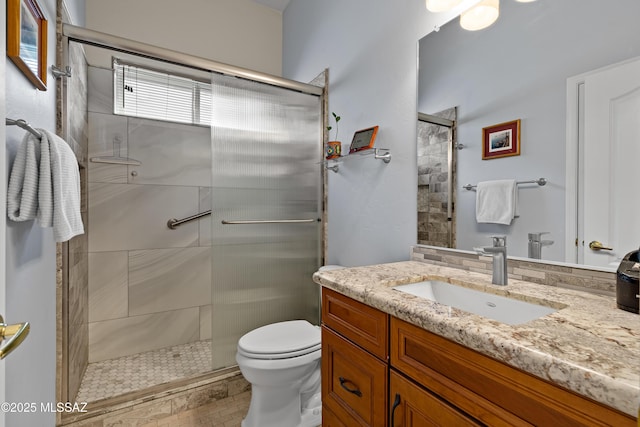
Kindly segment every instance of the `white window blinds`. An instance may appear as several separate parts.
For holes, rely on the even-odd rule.
[[[210,83],[201,82],[187,77],[175,75],[134,65],[114,61],[113,65],[114,73],[114,113],[123,115],[175,122],[205,125],[209,126],[211,118],[211,87]]]

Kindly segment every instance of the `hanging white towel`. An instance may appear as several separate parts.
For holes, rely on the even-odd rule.
[[[476,219],[478,223],[493,223],[509,225],[513,219],[517,214],[517,185],[515,180],[497,180],[489,181],[479,182],[477,186],[476,199]]]
[[[80,192],[80,180],[78,164],[75,155],[69,145],[62,139],[56,135],[46,130],[40,129],[42,134],[41,145],[41,152],[39,198],[39,221],[42,227],[53,227],[54,238],[56,242],[66,241],[77,235],[85,233],[80,210],[81,197]],[[47,162],[45,153],[47,145],[49,153],[49,162]]]
[[[66,142],[51,132],[42,129],[38,129],[42,136],[41,140],[29,133],[20,146],[11,172],[8,193],[8,217],[15,221],[24,221],[36,219],[41,227],[53,227],[54,241],[62,242],[84,232],[80,210],[80,179],[77,161],[73,152]]]
[[[40,140],[35,136],[30,133],[26,133],[24,138],[20,145],[11,170],[7,194],[7,212],[9,219],[18,222],[32,220],[36,218],[38,205],[39,166],[40,162]]]

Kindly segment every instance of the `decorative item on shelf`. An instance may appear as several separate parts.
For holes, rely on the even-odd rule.
[[[372,149],[374,145],[376,136],[378,131],[378,126],[374,126],[369,128],[363,129],[355,132],[350,148],[349,153],[350,154]]]
[[[330,160],[331,159],[335,159],[341,157],[341,141],[337,140],[338,132],[338,124],[341,118],[340,116],[336,115],[336,113],[332,111],[332,115],[335,121],[336,132],[335,135],[335,140],[332,140],[327,143],[326,154],[326,159]],[[331,125],[327,126],[327,131],[330,132],[333,128]]]
[[[333,159],[337,158],[341,156],[341,142],[339,141],[330,141],[327,143],[326,158],[329,159]]]
[[[516,156],[520,155],[520,119],[483,128],[482,132],[483,138],[482,159],[484,160],[510,156]]]

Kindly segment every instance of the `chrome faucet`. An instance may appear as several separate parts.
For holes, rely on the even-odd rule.
[[[534,233],[528,233],[528,257],[535,259],[541,259],[541,255],[542,247],[550,245],[555,242],[551,240],[541,240],[541,236],[544,234],[549,234],[549,232],[536,232]]]
[[[506,236],[492,236],[493,246],[489,247],[484,247],[474,248],[478,254],[492,256],[492,283],[498,285],[507,285],[508,280],[507,265],[507,258]]]

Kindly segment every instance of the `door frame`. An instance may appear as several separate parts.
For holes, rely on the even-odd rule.
[[[582,163],[583,129],[579,129],[582,124],[580,116],[584,108],[583,90],[586,77],[590,72],[567,78],[566,109],[566,146],[565,169],[565,262],[578,263],[582,251],[580,241],[583,233],[577,228],[582,224],[582,215],[580,209],[582,199],[579,195],[582,183]]]
[[[6,153],[6,124],[0,124],[0,209],[3,213],[0,217],[0,314],[6,314],[6,213],[6,195],[8,180]],[[5,363],[0,360],[0,402],[5,402]],[[6,84],[2,84],[0,88],[0,111],[1,115],[6,117]],[[0,65],[0,80],[6,83],[6,71],[5,60]],[[6,34],[6,20],[2,19],[0,25],[0,30],[2,34]],[[3,411],[0,411],[0,427],[5,427],[5,415]],[[3,57],[5,57],[6,51],[6,46],[4,42],[0,48]]]
[[[634,57],[567,78],[566,113],[566,137],[565,184],[565,262],[583,264],[584,258],[583,199],[581,195],[584,183],[584,169],[583,165],[584,159],[584,121],[580,119],[584,113],[584,85],[588,76],[599,73],[631,63],[639,60],[639,57]]]

